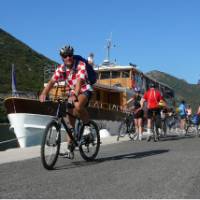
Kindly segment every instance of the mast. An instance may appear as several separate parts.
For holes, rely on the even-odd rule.
[[[110,63],[110,52],[112,47],[114,47],[116,46],[112,44],[112,32],[110,35],[110,38],[107,39],[106,48],[105,46],[106,50],[106,59],[103,61],[106,62]]]
[[[12,83],[12,96],[16,96],[17,94],[16,83],[16,79],[15,66],[16,65],[12,64],[12,73],[11,77]]]

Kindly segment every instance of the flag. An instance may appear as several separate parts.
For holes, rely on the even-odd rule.
[[[14,97],[17,93],[16,86],[16,80],[15,67],[13,63],[12,65],[12,94]]]

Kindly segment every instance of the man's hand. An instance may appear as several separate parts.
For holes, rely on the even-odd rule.
[[[44,102],[46,99],[46,95],[45,94],[41,94],[39,97],[40,102]]]
[[[45,101],[47,96],[49,93],[49,92],[53,86],[55,82],[55,80],[51,79],[48,83],[47,85],[43,90],[39,98],[40,102],[44,102]]]

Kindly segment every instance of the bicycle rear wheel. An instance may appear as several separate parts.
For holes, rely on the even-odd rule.
[[[154,121],[153,128],[153,136],[154,142],[160,141],[159,140],[160,138],[159,129],[156,123]]]
[[[119,132],[118,133],[117,140],[118,142],[120,137],[124,137],[127,133],[127,128],[126,121],[122,121],[119,127]]]
[[[45,168],[49,170],[53,169],[54,166],[57,160],[60,148],[61,136],[60,129],[56,121],[53,120],[46,126],[43,137],[41,147],[41,160],[44,167]]]
[[[80,140],[79,147],[80,155],[81,155],[83,159],[87,161],[91,161],[95,159],[99,151],[100,145],[100,137],[99,130],[97,124],[93,121],[91,121],[87,124],[83,124],[80,130],[80,135],[79,142]]]
[[[161,132],[165,138],[167,135],[167,128],[166,121],[164,120],[162,120],[161,125]]]

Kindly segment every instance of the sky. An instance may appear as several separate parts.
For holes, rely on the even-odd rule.
[[[86,58],[91,51],[95,54],[95,64],[101,64],[106,57],[106,44],[108,39],[112,38],[112,47],[110,53],[110,60],[115,61],[121,65],[129,65],[130,62],[136,65],[141,71],[146,72],[153,70],[158,70],[172,75],[178,78],[183,79],[190,83],[196,84],[200,76],[200,0],[0,0],[0,27],[38,52],[51,59],[60,63],[62,62],[59,55],[59,49],[68,43],[73,46],[76,53]]]

